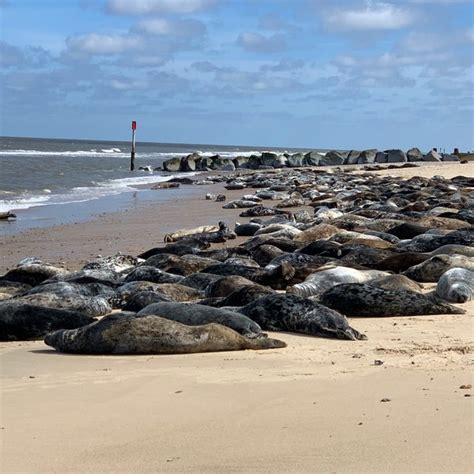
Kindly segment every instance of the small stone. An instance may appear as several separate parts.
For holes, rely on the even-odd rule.
[[[379,401],[381,402],[389,402],[392,400],[388,398],[384,398]]]
[[[178,394],[184,392],[181,390],[177,390],[179,391],[175,391],[175,394]]]
[[[471,394],[464,394],[464,397],[471,397]]]
[[[30,379],[34,379],[36,377],[31,375],[29,377]]]
[[[376,359],[375,361],[374,359],[374,364],[375,366],[379,366],[384,364],[384,361]]]
[[[364,424],[361,422],[358,423],[359,426]]]
[[[459,387],[461,389],[470,389],[472,388],[472,384],[464,384]]]

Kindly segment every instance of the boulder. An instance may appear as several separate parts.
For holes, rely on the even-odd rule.
[[[198,167],[198,165],[201,160],[202,159],[200,155],[196,153],[192,153],[192,154],[186,156],[181,159],[181,171],[187,172],[188,171],[195,171]]]
[[[334,151],[330,151],[323,156],[321,156],[320,163],[321,166],[329,166],[340,165],[344,164],[345,161],[349,153],[345,152]]]
[[[422,161],[429,162],[438,162],[442,161],[442,157],[437,151],[433,150],[432,150],[426,154],[422,157]]]
[[[442,159],[443,161],[458,162],[460,161],[458,156],[451,154],[442,154]]]
[[[361,154],[361,151],[351,150],[348,155],[345,161],[345,164],[352,165],[357,164],[359,158]]]
[[[408,161],[413,162],[417,161],[421,161],[423,156],[422,152],[417,148],[415,147],[407,151],[406,156],[407,154]]]
[[[388,157],[387,153],[379,151],[379,152],[376,153],[375,162],[378,163],[387,163],[388,159]]]
[[[260,165],[262,165],[260,158],[260,156],[255,155],[251,155],[248,160],[248,167],[251,169],[259,169]]]
[[[221,171],[235,171],[235,166],[232,160],[231,159],[223,158],[218,157],[218,158],[213,161],[213,169]]]
[[[311,152],[305,154],[303,160],[303,165],[306,166],[319,166],[321,161],[322,155],[315,151],[311,151]]]
[[[287,156],[287,163],[289,167],[300,167],[304,166],[304,155],[301,153],[295,153]]]
[[[375,149],[368,149],[370,150],[365,150],[361,152],[359,157],[358,158],[357,163],[360,164],[372,164],[375,162],[376,156],[378,151]]]
[[[232,160],[234,165],[236,169],[239,168],[248,168],[249,157],[242,156],[238,156]]]
[[[266,166],[270,166],[274,168],[281,168],[286,166],[287,162],[287,160],[285,156],[281,155],[271,152],[262,152],[260,159],[260,161],[261,165]]]
[[[398,149],[393,149],[391,150],[386,150],[385,153],[387,153],[387,162],[390,163],[394,163],[407,162],[407,155],[402,150]]]
[[[214,162],[212,158],[213,157],[201,157],[201,158],[198,163],[198,169],[202,171],[210,171],[214,169]]]
[[[177,157],[164,161],[162,166],[165,171],[172,172],[176,172],[180,171],[181,167],[181,158]]]

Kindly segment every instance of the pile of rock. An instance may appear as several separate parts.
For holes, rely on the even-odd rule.
[[[382,151],[375,149],[360,151],[355,150],[345,151],[337,151],[333,150],[326,153],[312,151],[305,153],[299,152],[291,154],[287,153],[263,152],[259,155],[243,156],[238,156],[232,159],[222,157],[218,155],[210,156],[202,156],[196,152],[184,157],[176,157],[163,162],[163,170],[171,172],[206,171],[233,171],[237,169],[272,169],[290,167],[290,168],[310,166],[330,166],[363,164],[386,163],[421,162],[459,161],[458,155],[440,154],[434,149],[424,154],[417,148],[413,148],[405,152],[400,149],[394,149]]]

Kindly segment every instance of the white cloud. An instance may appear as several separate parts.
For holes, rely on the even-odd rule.
[[[399,7],[386,3],[379,3],[367,2],[366,7],[361,9],[344,9],[340,8],[326,13],[325,20],[327,26],[334,30],[349,31],[384,30],[394,30],[403,28],[413,23],[415,15],[407,9]]]
[[[170,20],[162,18],[151,18],[139,22],[134,29],[142,33],[150,35],[177,36],[190,38],[195,37],[203,37],[206,33],[206,26],[200,21],[191,19],[179,20]]]
[[[69,50],[73,52],[88,53],[86,54],[97,55],[118,54],[130,50],[138,48],[141,44],[141,38],[133,35],[115,34],[105,34],[92,33],[88,34],[67,38],[66,42]]]
[[[243,32],[238,36],[237,42],[243,49],[250,52],[269,53],[283,51],[286,47],[286,43],[284,35],[280,34],[276,34],[268,36],[264,36],[259,33],[251,32]]]
[[[107,9],[112,13],[130,15],[140,15],[157,13],[160,14],[166,13],[187,14],[205,10],[217,3],[217,0],[109,0],[107,4]]]

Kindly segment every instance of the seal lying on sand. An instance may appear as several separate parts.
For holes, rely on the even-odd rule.
[[[412,291],[404,290],[388,290],[365,284],[355,284],[343,284],[335,286],[323,294],[320,299],[320,303],[326,306],[349,316],[372,317],[395,316],[406,316],[440,314],[462,314],[466,312],[451,305],[435,301],[424,295]]]
[[[88,316],[78,312],[59,309],[48,308],[9,300],[0,304],[0,341],[40,339],[45,336],[48,332],[60,329],[74,329],[89,324],[95,320]]]
[[[27,263],[16,267],[7,272],[6,274],[0,277],[0,280],[5,281],[29,284],[35,286],[48,279],[69,273],[67,271],[61,268],[55,267],[52,265],[40,262],[35,260],[34,263]]]
[[[474,292],[474,272],[463,268],[452,268],[444,273],[438,281],[436,289],[436,294],[443,299],[455,303],[464,303],[471,300]]]
[[[257,323],[264,329],[278,331],[288,331],[323,337],[353,340],[363,340],[367,337],[351,327],[345,317],[339,313],[310,300],[294,295],[285,295],[276,294],[265,296],[247,305],[238,311],[247,316]]]
[[[189,326],[153,315],[140,316],[128,313],[117,313],[77,330],[61,330],[47,335],[45,339],[46,344],[62,352],[93,354],[178,354],[202,352],[225,351],[252,349],[265,349],[286,347],[285,343],[276,339],[260,338],[249,339],[226,327],[218,324],[210,324],[202,326]]]
[[[256,337],[262,335],[262,331],[259,325],[247,317],[233,311],[196,304],[189,305],[177,303],[156,303],[142,309],[138,314],[141,315],[157,315],[174,321],[193,326],[212,323],[217,323],[228,327],[243,335]]]
[[[407,269],[402,274],[418,282],[437,282],[443,273],[452,268],[456,267],[474,270],[474,258],[456,254],[450,255],[440,254],[442,255],[436,255],[421,263]]]
[[[334,286],[343,283],[363,283],[373,279],[388,276],[388,273],[375,270],[367,270],[363,271],[341,266],[336,267],[310,274],[303,283],[297,284],[287,289],[288,294],[293,294],[305,297],[320,295]]]

